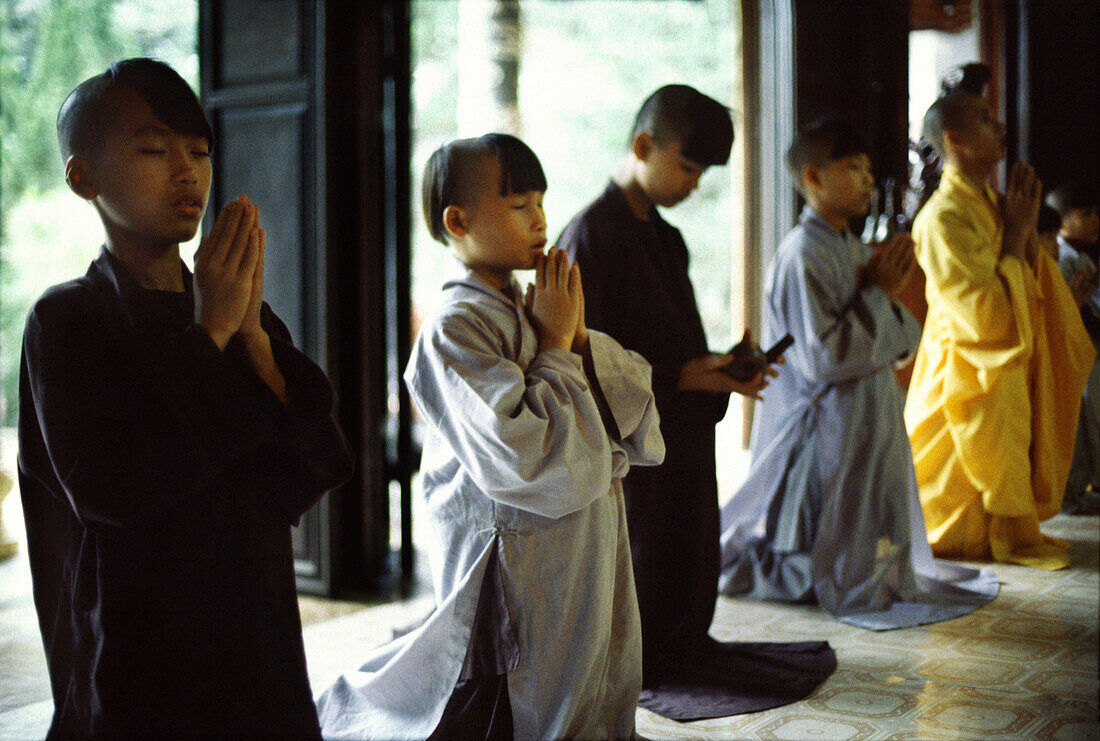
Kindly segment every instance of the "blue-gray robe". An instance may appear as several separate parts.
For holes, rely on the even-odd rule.
[[[1073,501],[1084,492],[1090,484],[1095,488],[1100,486],[1100,359],[1093,364],[1084,392],[1080,411],[1071,467],[1066,487],[1066,498]],[[1089,256],[1078,251],[1060,235],[1057,239],[1059,248],[1058,264],[1068,283],[1079,270],[1096,270],[1096,265]],[[1100,286],[1096,286],[1080,310],[1083,316],[1092,318],[1086,323],[1095,346],[1100,357],[1100,338],[1095,335],[1095,327],[1100,325]]]
[[[788,332],[796,339],[777,378],[772,381],[757,412],[752,441],[752,465],[746,481],[722,511],[722,592],[766,599],[817,601],[828,613],[854,625],[879,630],[935,622],[968,613],[995,597],[998,587],[993,573],[933,560],[926,534],[894,366],[912,355],[920,339],[920,326],[913,317],[877,287],[857,288],[857,267],[866,263],[873,251],[849,233],[840,234],[807,207],[776,253],[769,277],[762,343],[766,347]]]
[[[444,285],[445,301],[438,315],[422,327],[404,376],[413,400],[430,429],[421,466],[424,494],[436,538],[428,548],[438,608],[420,628],[372,652],[359,669],[342,676],[317,701],[324,736],[332,738],[425,738],[434,730],[459,679],[506,673],[516,738],[631,737],[641,681],[641,635],[620,480],[631,465],[658,464],[665,455],[647,362],[602,333],[589,333],[594,372],[613,419],[603,419],[580,356],[557,348],[538,351],[536,334],[520,305],[472,273]],[[503,594],[482,599],[496,605],[488,650],[468,653],[483,585],[489,592],[502,587]],[[523,295],[513,280],[512,296]]]

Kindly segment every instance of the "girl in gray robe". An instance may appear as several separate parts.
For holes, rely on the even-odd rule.
[[[546,183],[532,152],[511,136],[491,135],[443,147],[432,160],[446,158],[446,166],[426,172],[425,191],[440,170],[467,175],[489,160],[484,176],[492,185],[471,199],[470,222],[440,223],[428,205],[428,218],[468,267],[465,277],[445,283],[442,309],[421,328],[404,378],[429,430],[421,467],[424,494],[435,537],[428,548],[437,608],[421,627],[370,654],[359,669],[341,677],[317,699],[323,734],[330,738],[514,737],[519,738],[619,738],[632,736],[641,679],[640,628],[620,481],[632,464],[658,464],[665,454],[646,361],[605,335],[579,327],[588,340],[573,350],[546,346],[546,326],[539,320],[537,288],[524,300],[510,269],[538,266],[539,287],[555,268],[569,269],[564,253],[540,254],[546,238],[540,199]],[[532,249],[513,249],[499,240],[514,209],[528,208],[516,194],[538,195],[529,231]],[[474,246],[462,240],[477,236],[476,214],[493,213],[495,198],[513,199],[485,242]],[[438,188],[464,206],[461,188]]]

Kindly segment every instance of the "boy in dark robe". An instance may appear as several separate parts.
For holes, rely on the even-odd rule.
[[[717,717],[782,705],[804,697],[835,669],[835,656],[826,643],[770,644],[719,644],[708,636],[716,599],[719,574],[719,517],[715,456],[715,425],[725,415],[730,392],[757,398],[767,383],[764,372],[747,382],[736,381],[719,369],[731,361],[730,355],[710,353],[688,273],[688,250],[679,231],[664,220],[655,206],[672,207],[691,195],[706,167],[727,163],[733,140],[733,126],[726,107],[686,85],[668,85],[657,90],[641,105],[627,151],[605,192],[568,223],[557,244],[579,262],[584,279],[587,322],[643,356],[653,366],[653,387],[667,449],[662,466],[629,471],[623,483],[643,636],[643,706],[677,720]]]
[[[208,202],[213,132],[195,95],[177,73],[159,61],[132,58],[78,85],[61,107],[56,127],[69,188],[95,208],[105,226],[106,243],[84,277],[50,288],[27,317],[20,382],[19,476],[37,613],[45,647],[55,706],[49,737],[139,738],[206,737],[320,738],[308,680],[294,582],[290,528],[325,492],[351,475],[351,455],[333,416],[334,394],[324,372],[292,346],[287,329],[262,300],[265,238],[256,207],[243,196],[226,206],[196,254],[194,277],[179,258],[179,243],[194,237]]]

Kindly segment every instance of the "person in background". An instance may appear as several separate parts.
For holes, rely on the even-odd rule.
[[[1100,218],[1097,214],[1096,194],[1076,184],[1067,184],[1049,193],[1046,200],[1058,217],[1056,240],[1058,263],[1074,294],[1081,318],[1096,349],[1100,355],[1100,274],[1097,269],[1100,243]],[[1082,398],[1072,461],[1064,495],[1062,510],[1069,514],[1100,514],[1100,362],[1093,362]]]
[[[769,271],[762,338],[767,345],[788,334],[795,338],[782,373],[774,380],[757,416],[752,439],[752,468],[738,493],[723,507],[723,593],[766,599],[817,602],[826,612],[846,622],[869,629],[901,628],[952,618],[971,612],[996,597],[999,584],[990,572],[934,561],[926,536],[903,413],[903,399],[893,371],[915,353],[922,332],[919,324],[896,299],[915,265],[908,233],[874,246],[862,243],[850,230],[848,221],[866,214],[873,184],[870,158],[856,130],[842,119],[825,117],[800,129],[787,154],[789,172],[807,203],[796,226],[779,245]]]

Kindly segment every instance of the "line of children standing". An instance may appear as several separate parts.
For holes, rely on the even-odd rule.
[[[468,269],[444,286],[445,304],[417,338],[405,382],[431,430],[422,465],[424,491],[437,538],[429,554],[439,607],[422,626],[371,655],[317,698],[317,715],[309,698],[290,556],[289,526],[327,489],[349,476],[350,456],[333,416],[332,390],[321,371],[290,345],[287,330],[262,301],[265,239],[256,207],[243,196],[226,207],[197,253],[194,277],[181,264],[178,244],[195,234],[209,195],[212,132],[193,94],[171,69],[149,60],[128,60],[79,86],[63,107],[57,125],[70,188],[95,206],[107,231],[107,244],[85,277],[47,291],[29,316],[21,378],[20,473],[35,590],[56,708],[51,735],[248,735],[308,737],[629,737],[643,686],[653,709],[681,720],[770,707],[805,696],[836,667],[827,643],[723,645],[707,637],[720,571],[713,431],[732,391],[756,397],[768,381],[734,382],[719,370],[730,358],[708,352],[687,272],[687,246],[654,208],[682,201],[708,165],[726,162],[732,137],[727,111],[685,85],[661,89],[642,106],[623,165],[605,194],[569,224],[561,240],[577,259],[547,245],[542,199],[547,183],[536,155],[516,138],[497,134],[452,143],[435,152],[425,172],[423,202],[429,229]],[[889,370],[917,342],[914,321],[891,298],[912,263],[909,243],[899,238],[875,254],[846,234],[845,219],[863,212],[869,190],[866,153],[835,121],[803,133],[790,159],[810,207],[776,259],[764,340],[797,330],[795,350],[755,438],[761,446],[747,488],[782,483],[781,494],[750,508],[740,494],[727,511],[756,517],[726,530],[726,585],[782,577],[776,591],[801,599],[812,591],[825,608],[866,627],[895,627],[960,615],[993,598],[997,588],[987,573],[935,563],[927,550],[900,427],[900,401]],[[1026,258],[1019,298],[1034,301],[1029,279],[1045,287],[1050,267],[1028,247],[1037,187],[1026,168],[1018,168],[1009,189],[1002,274],[1013,291]],[[984,175],[951,143],[940,210],[949,210],[952,188]],[[1016,311],[1018,376],[1035,378],[1074,358],[1022,358],[1027,314]],[[935,229],[918,225],[918,253],[933,291],[941,286]],[[998,511],[987,525],[994,557],[1016,556],[1015,526],[998,530]],[[825,540],[814,535],[853,521],[859,537]],[[735,545],[734,537],[762,526],[776,539]],[[536,279],[524,291],[512,271],[531,269]],[[1087,355],[1069,330],[1064,352]],[[974,119],[951,122],[944,132],[968,131]],[[847,570],[830,580],[823,567],[842,562]],[[975,254],[999,241],[993,227]],[[1050,433],[1036,415],[1028,432]],[[867,447],[871,426],[882,438]]]

